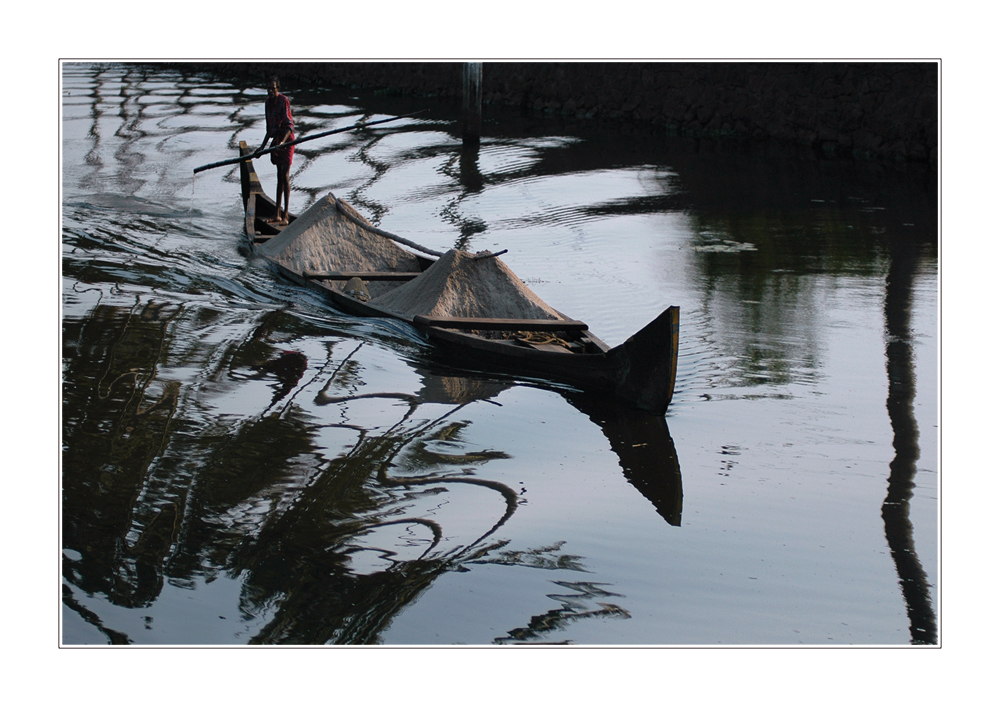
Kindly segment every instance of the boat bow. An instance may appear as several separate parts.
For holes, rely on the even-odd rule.
[[[655,319],[619,346],[613,348],[607,353],[612,369],[618,371],[615,392],[618,396],[634,402],[640,408],[659,415],[664,414],[672,398],[676,377],[679,325],[679,306],[670,306]]]

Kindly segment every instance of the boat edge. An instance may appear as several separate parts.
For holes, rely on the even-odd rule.
[[[672,399],[676,380],[679,332],[679,306],[671,306],[620,345],[609,350],[603,355],[609,363],[609,373],[614,370],[613,380],[607,380],[607,373],[594,379],[604,378],[604,387],[610,387],[617,396],[652,414],[664,415]],[[255,216],[248,204],[249,200],[256,202],[256,195],[270,202],[263,190],[253,165],[247,160],[240,163],[241,187],[244,197],[245,215],[249,216],[246,229],[252,244],[256,233],[252,226]],[[434,332],[436,327],[420,327],[410,319],[364,306],[356,307],[344,297],[334,297],[335,304],[353,314],[363,316],[381,316],[402,320],[428,333]],[[281,267],[293,280],[308,287],[315,287],[331,295],[336,294],[325,288],[320,288],[301,275]],[[240,141],[239,148],[242,156],[251,153],[245,141]]]
[[[679,306],[670,306],[652,321],[620,345],[609,350],[608,356],[618,373],[614,392],[620,397],[632,401],[641,408],[655,414],[664,415],[671,401],[676,380],[679,332]]]

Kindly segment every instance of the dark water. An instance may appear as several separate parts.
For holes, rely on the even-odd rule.
[[[301,145],[292,172],[292,209],[299,212],[332,190],[382,227],[433,248],[509,249],[504,260],[543,298],[615,346],[672,303],[681,306],[681,353],[676,395],[666,418],[651,418],[557,385],[455,370],[406,326],[348,317],[279,277],[242,248],[238,173],[227,167],[192,176],[193,167],[231,157],[240,139],[257,146],[263,136],[263,89],[166,69],[67,63],[62,72],[62,539],[63,643],[208,644],[906,644],[938,641],[937,195],[934,174],[918,168],[825,161],[783,150],[677,139],[488,108],[480,150],[463,152],[453,105],[288,85],[300,135],[429,107],[420,117]],[[273,167],[257,162],[268,192],[274,189]]]

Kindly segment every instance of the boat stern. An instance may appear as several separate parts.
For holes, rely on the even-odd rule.
[[[252,194],[258,193],[262,194],[264,193],[258,176],[251,161],[243,159],[240,163],[241,190],[244,206]],[[245,156],[251,154],[251,150],[245,141],[240,141],[239,146],[240,156]]]

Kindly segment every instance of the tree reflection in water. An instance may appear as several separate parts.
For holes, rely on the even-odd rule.
[[[130,309],[100,305],[87,318],[65,322],[67,377],[64,439],[64,604],[116,644],[133,640],[78,601],[76,589],[131,609],[154,605],[167,581],[182,588],[221,573],[241,580],[240,610],[245,618],[268,617],[248,641],[260,644],[377,643],[389,622],[444,573],[483,563],[582,570],[583,559],[559,553],[559,545],[531,550],[514,550],[496,533],[513,517],[522,500],[507,484],[481,476],[483,465],[510,457],[505,451],[471,448],[463,439],[472,422],[455,417],[471,404],[492,399],[513,384],[489,379],[439,374],[418,368],[422,386],[415,392],[367,392],[364,367],[355,361],[369,341],[327,337],[327,361],[311,364],[294,340],[316,336],[288,310],[268,311],[256,321],[192,307],[167,307],[138,299]],[[680,520],[680,473],[664,419],[645,422],[611,404],[566,393],[567,399],[601,425],[628,478],[672,525]],[[569,622],[597,616],[625,617],[628,611],[609,601],[614,592],[592,583],[560,583],[570,592],[549,595],[560,606],[496,642],[539,641]],[[235,394],[263,384],[271,388],[258,414],[222,415],[217,407]],[[204,347],[198,373],[184,382],[159,378],[159,370],[196,360],[183,346]],[[351,435],[355,441],[338,453],[322,441],[325,434]],[[450,500],[461,510],[450,522],[435,513]],[[470,508],[460,489],[484,491]],[[341,422],[311,411],[340,410]],[[309,405],[302,393],[322,384]],[[249,325],[246,336],[234,337],[231,330]]]
[[[496,638],[495,643],[504,644],[529,642],[536,643],[547,634],[565,628],[568,624],[582,619],[595,618],[630,618],[629,613],[618,605],[605,601],[609,598],[622,596],[601,588],[600,584],[588,582],[569,582],[557,581],[556,584],[565,588],[571,593],[547,595],[561,603],[561,607],[531,618],[527,627],[514,629],[508,632],[508,637]],[[595,610],[588,608],[591,603],[596,603],[600,608]]]
[[[168,446],[175,421],[181,387],[179,381],[159,379],[159,363],[169,343],[168,326],[179,316],[180,308],[136,297],[132,307],[99,305],[78,329],[67,331],[64,340],[64,378],[77,384],[64,384],[63,466],[63,529],[66,546],[80,552],[83,558],[79,563],[68,562],[67,570],[83,592],[104,594],[114,603],[128,607],[144,606],[158,596],[163,584],[162,567],[147,558],[165,555],[175,538],[181,515],[179,500],[170,494],[157,495],[156,463]],[[114,643],[119,639],[112,631],[104,631]],[[156,500],[140,500],[150,490]]]

